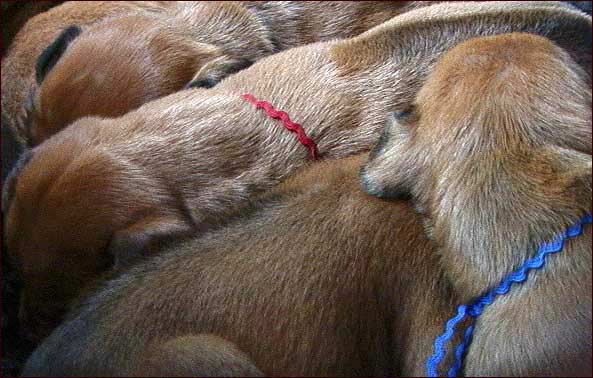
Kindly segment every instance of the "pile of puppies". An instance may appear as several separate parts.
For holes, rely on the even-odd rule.
[[[24,366],[23,375],[150,376],[423,375],[433,342],[458,304],[473,300],[535,254],[536,248],[591,211],[591,18],[562,2],[213,2],[141,2],[65,3],[30,20],[17,36],[2,66],[2,118],[28,148],[3,187],[3,235],[10,260],[22,280],[19,319],[23,337],[38,345]],[[494,304],[480,318],[463,368],[467,375],[591,375],[591,227],[587,227],[541,270]],[[315,143],[315,157],[299,141]],[[284,128],[303,126],[298,138]]]

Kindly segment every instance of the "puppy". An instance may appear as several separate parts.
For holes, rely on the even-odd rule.
[[[248,66],[258,59],[279,51],[317,41],[351,37],[361,33],[405,11],[428,4],[413,2],[267,2],[174,2],[156,11],[151,8],[141,12],[128,12],[81,29],[74,23],[63,31],[41,54],[36,66],[36,80],[39,87],[27,109],[30,117],[28,126],[29,142],[33,145],[38,144],[79,118],[91,115],[106,117],[120,116],[150,100],[178,91],[192,81],[191,86],[210,87],[228,75]]]
[[[283,126],[240,96],[245,93],[270,102],[300,124],[316,145],[320,158],[338,158],[368,150],[377,139],[384,120],[381,116],[411,102],[437,58],[449,48],[468,38],[511,31],[522,31],[551,36],[561,46],[579,46],[590,52],[591,18],[560,4],[514,3],[461,3],[437,5],[407,13],[352,40],[320,43],[275,54],[228,78],[214,88],[183,91],[152,102],[117,119],[84,118],[34,149],[7,181],[3,203],[6,215],[5,234],[8,250],[24,281],[20,314],[23,327],[37,340],[47,334],[82,287],[113,266],[124,268],[140,256],[156,252],[163,243],[207,230],[241,208],[251,196],[272,187],[309,161],[309,152]]]
[[[9,126],[14,129],[20,143],[26,145],[30,140],[26,126],[27,118],[26,105],[29,101],[30,94],[37,87],[35,75],[35,65],[40,55],[47,46],[58,37],[63,30],[73,24],[84,27],[105,18],[124,13],[135,12],[146,9],[156,12],[168,7],[167,2],[143,1],[97,1],[93,2],[71,1],[55,7],[30,19],[15,36],[9,49],[1,64],[1,98],[3,127]]]
[[[218,352],[199,336],[212,333],[237,346],[263,374],[275,376],[419,376],[425,374],[424,362],[454,305],[475,298],[532,254],[536,247],[591,210],[591,93],[582,70],[567,53],[545,38],[527,34],[505,34],[462,42],[443,57],[417,96],[414,110],[397,113],[363,172],[364,186],[373,194],[384,197],[411,193],[426,219],[428,234],[424,232],[420,218],[402,201],[385,202],[366,197],[358,190],[357,170],[364,156],[314,166],[257,201],[240,218],[202,238],[185,242],[135,267],[110,282],[81,304],[32,355],[24,370],[24,375],[162,375],[173,367],[178,375],[199,375],[203,370],[202,356],[194,358],[184,350],[213,350],[208,360],[220,360]],[[591,362],[591,226],[586,227],[584,234],[566,244],[567,251],[548,261],[547,270],[532,275],[531,280],[489,308],[480,319],[466,362],[466,373],[471,376],[590,374]]]
[[[545,38],[524,34],[510,34],[473,40],[460,44],[444,57],[420,92],[413,108],[395,115],[361,174],[368,193],[385,198],[412,197],[425,218],[428,233],[438,247],[443,268],[454,289],[466,302],[493,287],[535,253],[538,247],[591,211],[591,86],[582,78],[584,73],[568,54]],[[498,375],[529,376],[589,376],[591,372],[591,227],[586,225],[583,235],[567,242],[563,253],[548,258],[545,270],[531,273],[528,281],[489,307],[478,322],[475,336],[466,360],[466,375],[473,376],[494,372]]]
[[[430,352],[433,335],[437,335],[454,304],[450,287],[439,270],[438,256],[425,236],[420,219],[405,201],[386,202],[369,196],[360,189],[358,172],[367,155],[316,164],[256,201],[228,226],[215,231],[204,237],[185,242],[108,282],[93,296],[81,302],[77,311],[48,337],[27,362],[23,372],[24,376],[161,376],[165,375],[202,376],[205,368],[216,376],[218,371],[202,361],[226,361],[203,335],[213,334],[234,345],[249,358],[243,365],[254,366],[266,376],[423,376],[423,360]],[[187,350],[206,350],[208,354],[195,356]]]

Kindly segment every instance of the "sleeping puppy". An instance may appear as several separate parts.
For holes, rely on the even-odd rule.
[[[20,143],[26,145],[29,141],[28,132],[25,126],[28,122],[25,106],[29,100],[30,93],[37,87],[35,75],[35,65],[41,53],[61,34],[64,29],[73,24],[83,27],[112,16],[141,10],[156,12],[168,7],[167,2],[147,1],[96,1],[92,2],[80,1],[70,1],[53,8],[30,19],[15,36],[7,54],[2,60],[1,75],[1,89],[2,127],[8,126],[14,129]]]
[[[420,217],[401,199],[389,202],[365,196],[359,189],[357,170],[364,156],[314,165],[262,198],[225,227],[167,250],[109,281],[93,295],[81,301],[76,310],[36,350],[26,364],[23,375],[48,376],[194,376],[213,371],[207,361],[225,361],[202,335],[217,334],[251,359],[241,363],[271,376],[424,376],[424,362],[433,350],[432,340],[440,334],[455,305],[475,298],[531,255],[538,246],[591,210],[591,92],[581,68],[566,52],[543,37],[517,33],[474,39],[458,45],[441,59],[416,98],[414,110],[400,112],[388,125],[383,137],[363,171],[364,187],[375,196],[388,197],[411,193],[426,219],[426,234]],[[591,226],[586,226],[584,234],[566,244],[566,251],[549,259],[546,270],[532,274],[529,281],[487,309],[477,325],[474,341],[465,362],[467,376],[494,376],[591,375]]]
[[[24,328],[36,339],[45,336],[58,321],[70,302],[85,285],[113,266],[124,268],[140,256],[156,252],[165,242],[205,231],[242,207],[251,196],[270,188],[308,162],[312,153],[278,122],[240,96],[248,93],[286,112],[292,120],[301,124],[308,137],[316,143],[317,155],[322,158],[339,158],[370,149],[385,122],[381,116],[410,103],[437,58],[449,48],[471,37],[521,31],[550,36],[558,45],[590,51],[591,18],[560,4],[512,3],[458,3],[437,5],[409,12],[352,40],[320,43],[275,54],[230,77],[214,88],[182,91],[152,102],[117,119],[84,118],[31,151],[7,181],[4,193],[5,235],[9,252],[24,280],[20,317]]]
[[[364,186],[369,193],[384,198],[412,197],[425,218],[427,232],[439,248],[438,254],[452,286],[465,302],[498,284],[502,278],[535,254],[538,247],[591,211],[591,86],[583,79],[582,69],[561,48],[540,37],[522,33],[473,40],[459,45],[445,56],[420,92],[414,107],[396,114],[362,172]],[[591,227],[586,225],[583,235],[567,242],[563,252],[548,259],[545,270],[531,273],[528,281],[494,303],[482,314],[466,361],[466,376],[474,376],[494,372],[498,375],[529,376],[589,376],[591,372]]]
[[[79,118],[91,115],[106,117],[120,116],[144,103],[182,89],[191,82],[190,86],[211,87],[223,78],[248,66],[263,57],[282,50],[314,42],[355,36],[401,13],[428,4],[409,2],[267,2],[173,2],[161,11],[128,12],[81,29],[76,23],[66,28],[41,54],[36,66],[36,78],[39,89],[33,96],[29,108],[29,142],[33,145],[38,144]]]
[[[240,372],[256,369],[267,376],[423,376],[423,359],[429,353],[432,339],[439,332],[453,304],[450,287],[439,270],[438,257],[424,233],[420,219],[405,201],[384,202],[361,191],[358,172],[365,155],[316,164],[253,203],[226,227],[174,247],[163,254],[136,266],[119,277],[106,283],[94,296],[82,301],[77,311],[48,337],[27,362],[22,374],[27,376],[221,376],[218,372],[228,361],[204,335],[217,335],[250,358],[242,361]],[[218,369],[208,361],[222,361]],[[197,355],[191,351],[207,351]]]

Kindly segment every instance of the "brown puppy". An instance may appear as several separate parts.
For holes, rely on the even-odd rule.
[[[427,214],[430,234],[441,250],[426,241],[420,220],[404,202],[384,202],[366,197],[359,191],[356,170],[364,156],[317,165],[268,194],[227,227],[181,245],[139,265],[108,283],[89,299],[36,350],[25,366],[24,375],[164,375],[172,369],[179,375],[200,375],[204,370],[203,360],[221,360],[216,348],[200,338],[202,333],[213,333],[238,346],[264,374],[275,376],[375,376],[424,375],[424,361],[432,352],[432,339],[441,333],[444,322],[456,304],[476,297],[529,256],[538,245],[591,210],[591,93],[581,68],[562,50],[544,38],[525,34],[511,34],[468,41],[449,51],[419,93],[415,112],[398,114],[412,125],[390,124],[364,175],[367,187],[381,195],[411,190]],[[589,374],[591,366],[591,227],[586,227],[584,235],[568,242],[564,253],[549,259],[546,271],[532,274],[531,280],[488,309],[481,318],[466,363],[468,376]],[[194,356],[185,350],[207,350],[208,358]]]
[[[467,41],[447,54],[420,92],[414,109],[397,115],[388,127],[362,174],[367,191],[381,197],[397,198],[411,194],[426,219],[428,233],[438,246],[444,269],[455,290],[465,301],[498,284],[503,277],[535,254],[537,247],[591,211],[591,87],[583,78],[582,69],[562,50],[544,38],[522,33]],[[532,274],[527,282],[493,304],[480,318],[476,335],[467,357],[466,374],[471,376],[494,372],[505,375],[533,376],[552,375],[562,376],[591,375],[591,226],[586,226],[583,235],[566,243],[565,251],[548,259],[546,269]]]
[[[202,376],[205,368],[216,375],[216,370],[202,360],[225,360],[201,334],[215,334],[234,344],[248,356],[261,372],[270,376],[378,376],[423,375],[423,360],[431,353],[431,341],[440,331],[455,302],[449,286],[439,268],[438,257],[425,236],[420,219],[405,201],[386,202],[369,196],[361,190],[358,173],[366,155],[316,164],[254,203],[253,207],[226,227],[184,244],[133,268],[100,289],[97,295],[82,301],[80,310],[52,333],[27,362],[23,375],[146,376],[178,375]],[[184,350],[210,350],[198,358]]]
[[[120,116],[150,100],[178,91],[192,81],[191,86],[211,87],[226,76],[248,66],[258,59],[279,51],[313,42],[355,36],[405,11],[430,4],[411,2],[265,2],[170,2],[168,9],[129,13],[94,24],[83,30],[74,25],[66,29],[41,55],[37,64],[37,83],[41,85],[32,102],[29,136],[31,144],[36,145],[76,120],[89,115],[108,117]]]
[[[124,13],[134,12],[144,9],[149,9],[155,12],[160,9],[167,7],[168,2],[144,1],[70,1],[53,8],[30,19],[16,35],[6,56],[2,58],[1,69],[1,89],[2,127],[9,126],[16,130],[17,139],[25,145],[28,141],[28,132],[25,126],[27,115],[25,108],[29,95],[37,86],[35,75],[35,65],[41,53],[64,29],[73,24],[83,27],[108,17]]]
[[[289,50],[266,58],[210,90],[198,89],[183,91],[155,101],[118,119],[84,118],[33,150],[29,161],[16,171],[7,182],[4,201],[6,220],[5,234],[9,252],[17,263],[24,280],[21,314],[22,323],[39,338],[48,333],[80,288],[112,265],[124,266],[138,256],[157,249],[165,241],[198,232],[224,219],[243,205],[250,196],[269,188],[307,162],[308,151],[276,120],[272,120],[241,97],[241,93],[250,93],[287,112],[294,121],[301,123],[308,134],[317,144],[321,157],[342,157],[369,149],[376,139],[384,121],[382,116],[410,102],[437,58],[452,45],[477,35],[489,35],[509,31],[526,31],[553,37],[560,46],[580,46],[590,53],[591,18],[561,6],[514,2],[510,4],[489,3],[441,4],[410,12],[352,40],[322,43]]]

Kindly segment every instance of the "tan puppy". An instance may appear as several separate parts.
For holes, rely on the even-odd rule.
[[[363,172],[366,190],[380,197],[397,198],[411,194],[426,219],[427,230],[438,247],[446,274],[456,291],[467,301],[499,283],[502,278],[532,256],[542,242],[547,241],[591,211],[591,87],[583,78],[582,69],[562,50],[543,38],[522,33],[478,39],[461,44],[445,56],[420,92],[414,109],[397,115],[385,131],[383,138]],[[472,376],[492,373],[520,376],[570,376],[591,374],[591,226],[586,226],[583,235],[565,244],[565,251],[548,259],[546,269],[532,274],[527,282],[496,302],[480,318],[476,335],[467,357],[466,374]]]
[[[211,87],[226,76],[248,66],[260,58],[285,49],[318,41],[351,37],[361,33],[405,11],[430,4],[411,2],[208,2],[171,2],[166,9],[127,13],[92,25],[82,29],[75,24],[66,29],[41,55],[36,67],[36,79],[40,87],[28,109],[31,118],[27,129],[29,142],[36,145],[81,117],[92,115],[108,117],[120,116],[150,100],[178,91],[192,81],[192,86]]]
[[[294,121],[301,123],[308,134],[316,142],[321,158],[336,158],[367,150],[375,142],[387,114],[410,102],[437,58],[450,47],[473,36],[512,31],[527,31],[553,37],[560,46],[580,46],[590,52],[591,18],[557,5],[514,2],[510,4],[489,3],[443,4],[410,12],[352,40],[318,44],[289,50],[267,58],[209,90],[199,89],[183,91],[153,102],[117,119],[84,118],[36,148],[7,182],[4,201],[6,220],[5,235],[9,252],[17,263],[24,280],[21,314],[22,324],[38,337],[47,334],[80,288],[112,265],[125,266],[139,256],[156,250],[163,242],[202,231],[221,221],[239,208],[253,195],[271,187],[307,162],[308,152],[278,121],[272,120],[241,97],[241,93],[249,93],[287,112]]]
[[[565,52],[544,38],[526,34],[509,34],[467,41],[447,52],[418,95],[414,112],[398,114],[399,120],[390,125],[363,174],[367,188],[379,195],[411,191],[428,217],[429,233],[441,250],[426,241],[420,219],[402,201],[384,202],[366,197],[358,190],[357,168],[364,156],[317,165],[274,190],[227,227],[171,249],[106,283],[94,296],[82,301],[79,308],[36,350],[24,368],[24,375],[69,375],[160,376],[167,374],[190,376],[215,371],[204,361],[221,361],[220,352],[200,335],[213,333],[232,343],[253,360],[242,363],[272,376],[424,376],[424,361],[432,352],[432,342],[457,304],[475,297],[493,285],[531,254],[537,246],[591,210],[591,92],[581,68]],[[591,374],[591,227],[587,226],[583,235],[569,242],[564,253],[549,259],[546,271],[533,274],[530,281],[488,309],[481,318],[466,363],[466,374],[473,376]],[[206,349],[208,357],[187,352]]]
[[[30,19],[16,35],[6,56],[2,58],[1,69],[1,98],[3,127],[9,126],[15,129],[17,137],[21,143],[28,143],[28,132],[25,126],[27,118],[25,107],[29,95],[37,86],[35,74],[35,65],[41,53],[64,29],[73,24],[83,27],[108,17],[123,13],[136,12],[143,9],[148,9],[155,12],[166,7],[168,2],[144,1],[70,1],[53,8]]]
[[[220,374],[206,361],[226,360],[202,334],[215,334],[235,345],[253,360],[241,366],[255,366],[267,376],[423,376],[423,361],[430,353],[432,338],[437,335],[453,306],[448,284],[439,270],[438,257],[425,236],[420,220],[405,201],[386,202],[369,196],[361,190],[358,173],[366,155],[357,157],[317,164],[259,200],[229,226],[179,246],[130,270],[101,288],[97,294],[81,303],[80,312],[75,313],[44,342],[27,362],[23,375],[94,376],[204,376],[205,369],[215,376]],[[207,350],[206,354],[195,355],[189,350]]]

